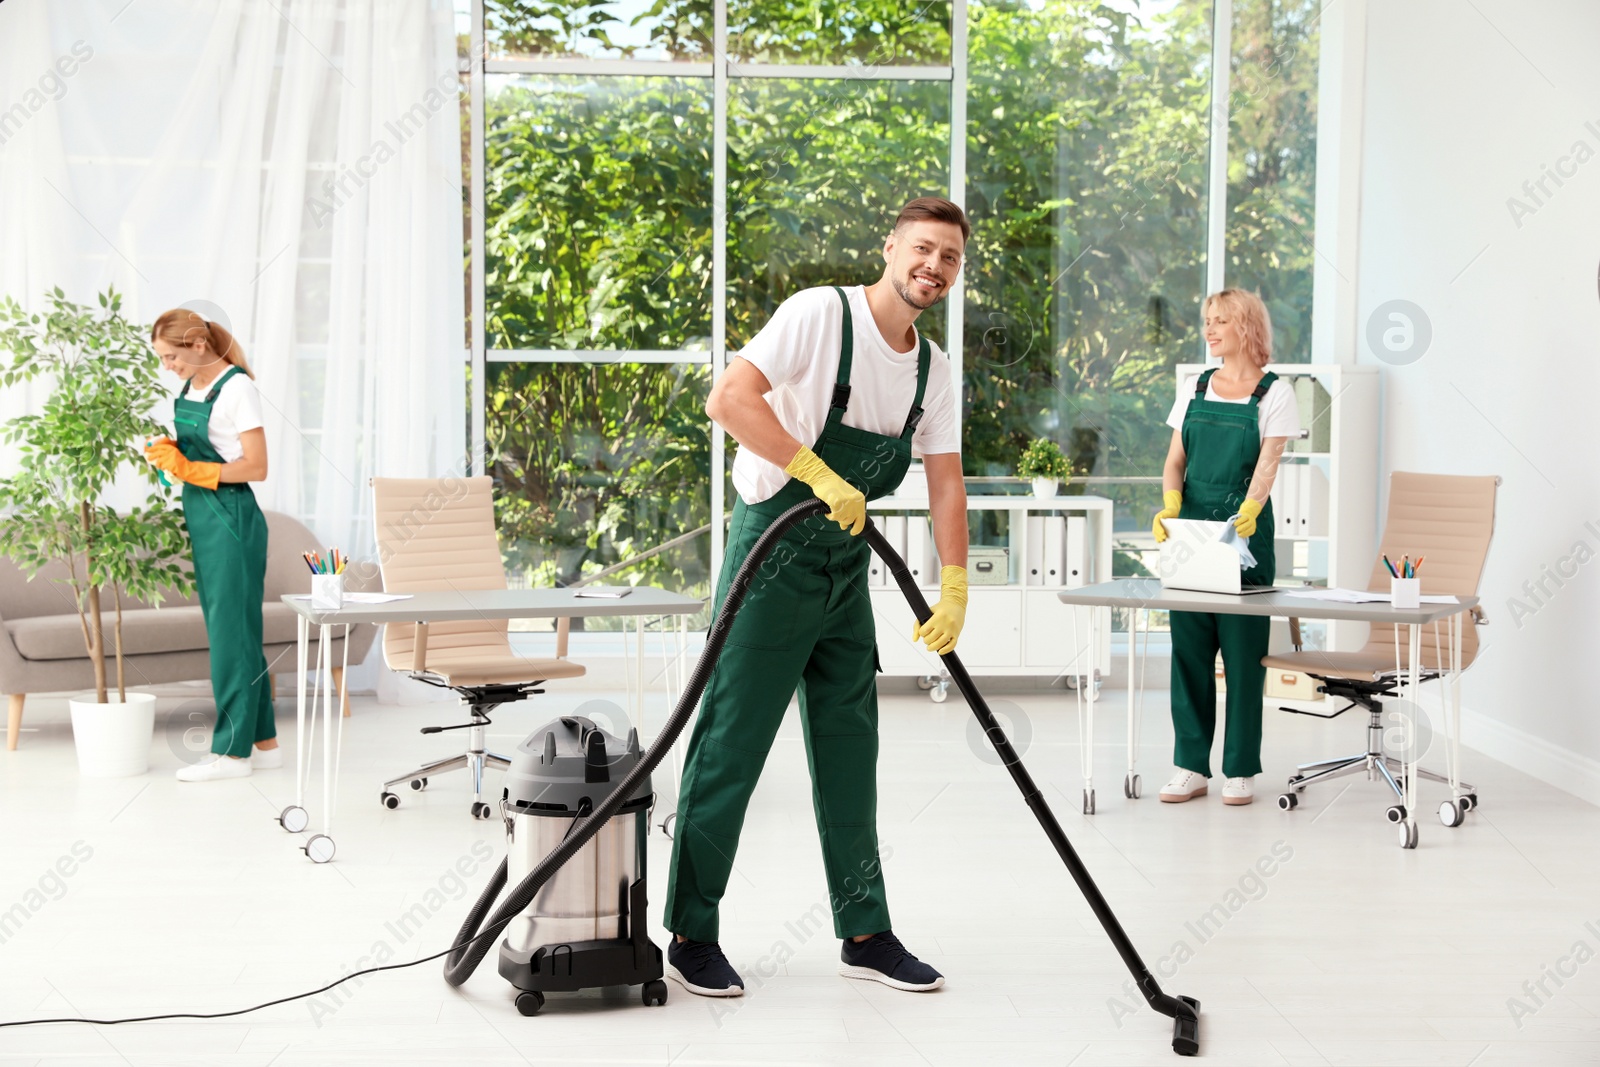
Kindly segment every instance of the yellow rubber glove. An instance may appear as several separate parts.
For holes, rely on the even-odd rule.
[[[1239,512],[1234,521],[1234,526],[1240,535],[1247,538],[1253,536],[1257,529],[1257,518],[1263,509],[1263,503],[1250,498],[1246,497],[1240,505]]]
[[[174,444],[164,438],[145,448],[145,455],[158,469],[168,472],[178,480],[201,487],[215,490],[219,485],[221,464],[210,462],[197,462],[186,459]]]
[[[864,494],[839,476],[808,448],[803,445],[786,467],[785,472],[807,484],[817,497],[829,505],[830,510],[826,517],[854,535],[860,535],[866,523],[866,500]]]
[[[1182,502],[1182,495],[1180,491],[1174,490],[1164,491],[1163,497],[1164,507],[1154,517],[1152,528],[1156,543],[1164,542],[1168,536],[1163,523],[1165,519],[1177,518],[1180,514]]]
[[[966,568],[945,565],[941,570],[941,598],[932,607],[932,612],[927,622],[914,625],[913,640],[923,640],[930,651],[943,655],[954,651],[965,621],[968,585]]]

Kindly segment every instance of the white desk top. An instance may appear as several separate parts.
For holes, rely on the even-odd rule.
[[[1163,588],[1157,578],[1122,578],[1059,592],[1058,598],[1066,604],[1188,611],[1211,613],[1412,624],[1431,623],[1469,609],[1480,601],[1476,596],[1462,596],[1453,604],[1422,603],[1418,609],[1401,610],[1383,601],[1356,604],[1325,601],[1292,595],[1287,591],[1242,596]]]
[[[1114,504],[1110,498],[1090,495],[1060,495],[1047,499],[1024,494],[1004,495],[970,495],[966,498],[968,511],[987,510],[1040,510],[1072,510],[1091,511],[1110,510]],[[891,495],[868,502],[870,511],[929,510],[929,499],[925,496],[918,497]]]
[[[633,586],[628,595],[618,598],[577,597],[578,589],[553,588],[510,590],[461,590],[417,592],[405,599],[379,604],[353,604],[336,611],[314,611],[309,600],[287,595],[280,599],[315,625],[335,624],[454,621],[476,619],[556,618],[569,617],[690,615],[704,607],[703,600],[648,586]]]

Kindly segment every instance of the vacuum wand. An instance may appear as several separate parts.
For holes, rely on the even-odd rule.
[[[1196,1055],[1199,1048],[1199,1002],[1194,998],[1164,994],[1143,961],[1067,837],[990,708],[984,700],[958,656],[953,651],[942,656],[942,663],[958,686],[1024,798],[1135,980],[1136,985],[1153,1009],[1174,1019],[1173,1050],[1181,1055]],[[875,553],[884,561],[920,624],[933,614],[905,563],[869,519],[864,535]]]
[[[576,820],[564,840],[514,887],[479,932],[508,879],[504,861],[467,915],[443,968],[447,982],[458,987],[471,975],[491,946],[491,936],[527,908],[544,884],[588,842],[660,764],[683,731],[702,696],[732,626],[760,567],[787,532],[806,519],[821,516],[828,505],[817,499],[789,508],[763,532],[735,573],[709,631],[704,650],[678,702],[652,745],[605,800],[586,816]],[[1152,1008],[1175,1019],[1173,1049],[1183,1056],[1198,1052],[1199,1002],[1191,998],[1164,995],[1098,889],[958,657],[951,652],[942,658],[984,730]],[[932,613],[906,566],[869,518],[863,535],[890,570],[920,623],[926,621]]]

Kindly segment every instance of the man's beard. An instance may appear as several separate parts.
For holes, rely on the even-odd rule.
[[[948,292],[948,285],[942,285],[927,303],[920,303],[915,297],[922,295],[912,284],[909,279],[904,281],[897,278],[892,280],[893,288],[905,303],[919,311],[924,311],[934,306],[945,298]]]

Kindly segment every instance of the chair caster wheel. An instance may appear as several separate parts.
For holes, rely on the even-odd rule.
[[[524,1016],[534,1016],[541,1010],[545,1002],[545,998],[543,994],[537,991],[523,991],[518,993],[514,1001],[517,1011]]]
[[[949,683],[941,681],[934,685],[929,691],[929,696],[932,701],[936,703],[944,703],[948,699]]]
[[[1294,793],[1286,793],[1280,795],[1277,799],[1278,806],[1285,811],[1291,811],[1298,807],[1299,797]]]
[[[934,676],[928,675],[924,675],[916,678],[916,684],[918,688],[924,691],[932,690],[938,681]]]
[[[1403,823],[1406,818],[1407,814],[1406,808],[1402,805],[1395,805],[1386,809],[1385,816],[1387,820],[1393,824],[1398,824]]]
[[[400,800],[399,795],[386,791],[381,794],[380,800],[383,806],[390,810],[397,809],[400,805]]]
[[[1458,799],[1465,805],[1464,810],[1469,811],[1476,809],[1478,805],[1478,799],[1475,793],[1469,793]]]
[[[1418,828],[1414,822],[1401,822],[1398,829],[1399,843],[1403,849],[1416,849],[1418,841]]]
[[[483,820],[490,818],[491,814],[491,806],[486,802],[474,801],[471,807],[471,814],[473,818]]]
[[[1454,800],[1441,803],[1438,813],[1440,821],[1444,826],[1453,828],[1461,825],[1469,808],[1465,796]]]
[[[1134,773],[1130,773],[1125,777],[1124,786],[1124,793],[1126,798],[1132,799],[1136,799],[1140,797],[1142,793],[1142,787],[1141,776]]]
[[[425,777],[413,779],[410,784],[411,789],[415,791],[421,791],[426,788],[429,780]]]
[[[1091,815],[1095,813],[1095,790],[1091,788],[1083,790],[1083,813]]]
[[[644,984],[641,991],[641,998],[645,1006],[661,1006],[667,1002],[668,992],[667,984],[661,980],[655,980]]]
[[[677,813],[675,812],[668,813],[659,825],[668,840],[673,840]]]
[[[333,839],[323,834],[316,834],[309,839],[303,849],[308,858],[313,862],[319,864],[330,862],[335,854],[336,848]]]
[[[1302,776],[1296,775],[1288,778],[1287,785],[1297,793],[1303,792],[1305,788]]]

